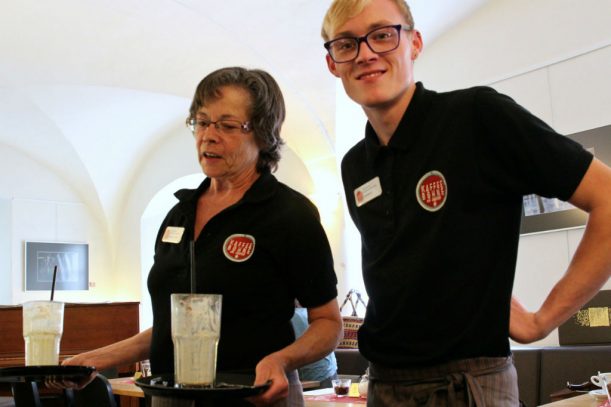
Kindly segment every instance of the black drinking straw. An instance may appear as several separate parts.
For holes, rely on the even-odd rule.
[[[196,292],[196,275],[195,268],[194,247],[194,242],[192,239],[189,243],[189,247],[190,267],[190,278],[191,292],[192,294]]]
[[[51,292],[51,296],[50,301],[53,301],[54,297],[55,286],[56,282],[56,277],[58,269],[58,267],[59,266],[55,265],[53,273],[52,283]]]

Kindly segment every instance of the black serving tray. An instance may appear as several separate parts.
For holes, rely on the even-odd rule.
[[[173,374],[154,375],[149,377],[140,378],[135,381],[135,384],[140,387],[146,395],[195,400],[218,400],[232,398],[241,398],[253,396],[263,393],[270,387],[271,381],[261,385],[253,386],[254,377],[251,375],[217,373],[215,386],[207,388],[187,387],[175,387],[174,378]]]
[[[70,366],[50,365],[48,366],[24,366],[0,368],[0,382],[16,383],[25,382],[38,382],[58,380],[63,380],[78,381],[88,376],[95,371],[95,367],[83,366]]]

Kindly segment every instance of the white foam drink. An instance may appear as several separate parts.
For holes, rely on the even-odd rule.
[[[187,387],[210,387],[214,384],[216,367],[218,336],[214,335],[203,335],[195,337],[185,337],[175,336],[173,339],[175,351],[174,354],[175,378],[175,382]]]
[[[172,337],[174,350],[175,384],[184,387],[210,387],[214,385],[216,370],[217,350],[220,334],[220,325],[222,296],[211,294],[171,294]]]
[[[26,366],[58,365],[59,361],[60,342],[63,331],[63,325],[64,303],[52,301],[31,301],[23,304],[23,335],[25,343],[25,362]]]

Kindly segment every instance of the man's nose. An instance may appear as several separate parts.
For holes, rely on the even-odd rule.
[[[377,58],[378,54],[373,51],[365,39],[361,39],[363,40],[359,41],[358,48],[358,54],[356,60],[356,62],[365,61],[369,61],[369,60]]]

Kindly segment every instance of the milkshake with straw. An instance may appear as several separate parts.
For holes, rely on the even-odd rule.
[[[23,304],[23,335],[25,343],[25,366],[59,365],[60,342],[63,331],[64,302],[53,301],[58,268],[55,266],[53,276],[50,301],[31,301]]]

